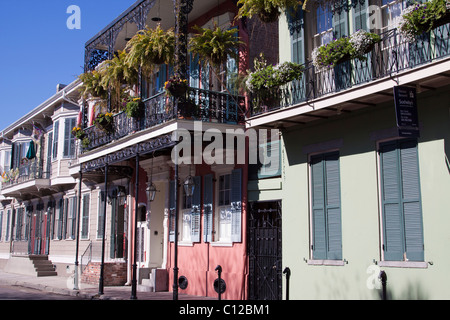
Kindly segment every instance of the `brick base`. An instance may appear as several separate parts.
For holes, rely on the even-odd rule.
[[[126,283],[127,279],[127,265],[125,262],[121,263],[104,263],[104,286],[122,286]],[[83,273],[81,277],[81,282],[89,284],[99,284],[100,270],[101,263],[89,263]]]

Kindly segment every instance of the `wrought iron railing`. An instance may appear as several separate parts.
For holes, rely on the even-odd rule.
[[[21,165],[17,168],[12,170],[3,178],[2,187],[5,188],[15,185],[33,180],[40,179],[49,179],[50,173],[43,170],[41,163],[37,160],[34,160],[27,163]]]
[[[433,29],[429,32],[416,37],[416,42],[408,43],[399,33],[397,29],[392,29],[381,34],[382,41],[376,44],[370,52],[365,55],[366,61],[355,59],[340,63],[336,67],[318,71],[310,61],[304,65],[304,72],[302,78],[291,82],[265,96],[251,95],[251,115],[255,116],[270,111],[287,107],[330,94],[336,93],[359,85],[383,78],[390,77],[399,72],[420,66],[450,55],[450,23]]]
[[[88,265],[92,260],[92,240],[84,252],[81,256],[80,262],[80,266],[81,274],[82,274]]]
[[[243,96],[235,96],[228,93],[207,90],[195,88],[189,88],[186,97],[179,102],[178,107],[175,103],[173,98],[168,96],[163,92],[157,94],[143,101],[145,108],[144,116],[140,118],[129,118],[125,112],[120,112],[113,117],[113,123],[112,130],[106,132],[94,126],[84,129],[88,143],[83,146],[83,151],[91,150],[120,139],[134,133],[148,129],[175,119],[187,119],[207,122],[228,123],[233,124],[242,123],[245,119],[244,111],[245,105],[245,100]]]

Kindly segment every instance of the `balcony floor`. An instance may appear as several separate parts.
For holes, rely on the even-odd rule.
[[[366,83],[340,92],[329,94],[313,100],[304,102],[294,105],[260,114],[249,119],[247,123],[248,128],[264,127],[283,128],[288,128],[294,126],[307,124],[322,119],[326,119],[340,114],[353,112],[362,109],[372,107],[385,102],[394,101],[393,92],[393,87],[399,85],[412,86],[416,87],[418,93],[436,90],[439,88],[450,85],[450,58],[446,58],[414,69],[401,72],[393,76]]]

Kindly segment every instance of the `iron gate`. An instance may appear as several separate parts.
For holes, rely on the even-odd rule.
[[[254,202],[250,203],[248,244],[249,262],[249,300],[282,300],[282,224],[281,201],[272,201],[270,202]]]

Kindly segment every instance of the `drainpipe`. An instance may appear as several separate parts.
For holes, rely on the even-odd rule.
[[[387,276],[385,272],[386,271],[381,271],[379,275],[379,279],[381,280],[382,284],[382,300],[387,300],[387,290],[386,292],[387,284]]]

